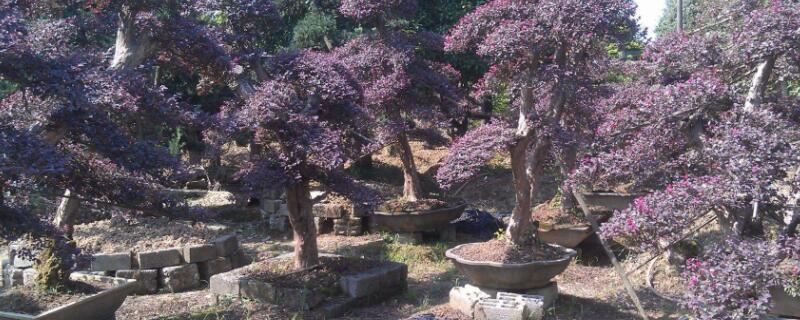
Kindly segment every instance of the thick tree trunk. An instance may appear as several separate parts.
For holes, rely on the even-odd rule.
[[[547,157],[550,152],[552,145],[549,138],[540,138],[536,143],[531,153],[526,171],[527,172],[530,185],[530,208],[535,208],[541,188],[541,182],[544,174],[545,164]],[[530,214],[528,218],[532,218]]]
[[[525,243],[532,231],[531,212],[531,184],[528,177],[528,172],[527,149],[531,142],[531,138],[522,138],[517,141],[515,145],[511,148],[511,165],[515,194],[515,206],[506,232],[509,240],[513,243],[518,245]]]
[[[508,239],[514,244],[519,245],[524,244],[530,237],[532,233],[531,208],[531,185],[528,174],[528,161],[527,157],[528,149],[533,140],[534,132],[529,123],[535,111],[533,107],[533,87],[527,87],[522,90],[522,104],[519,111],[518,125],[515,134],[517,138],[510,149],[511,159],[511,165],[515,194],[515,206],[512,213],[512,216],[506,231]]]
[[[113,60],[110,67],[113,70],[122,70],[135,68],[143,63],[149,55],[153,47],[151,35],[139,32],[135,26],[134,17],[135,13],[124,7],[120,13]]]
[[[562,148],[560,156],[560,169],[562,178],[566,180],[572,173],[575,169],[577,164],[577,145],[569,145]],[[572,191],[567,187],[562,185],[560,193],[560,204],[562,212],[574,212],[577,207]]]
[[[318,251],[316,239],[316,229],[312,210],[313,206],[310,194],[308,182],[303,181],[290,187],[286,188],[287,199],[287,203],[289,211],[289,219],[293,230],[295,245],[295,259],[294,257],[295,268],[300,269],[308,268],[317,265],[319,262]]]
[[[400,133],[397,144],[399,154],[403,167],[404,181],[403,196],[406,201],[417,201],[423,198],[423,194],[420,180],[416,165],[414,160],[412,151],[406,133]]]
[[[746,100],[744,110],[747,112],[752,112],[758,109],[763,101],[763,97],[776,62],[776,57],[773,56],[768,58],[758,66],[752,80]]]
[[[57,209],[54,219],[53,224],[64,231],[68,238],[72,238],[73,227],[80,204],[80,200],[73,198],[70,190],[66,189],[63,197]]]

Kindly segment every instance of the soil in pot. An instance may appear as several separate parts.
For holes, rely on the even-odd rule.
[[[535,207],[533,211],[532,218],[540,223],[540,228],[551,230],[554,226],[572,226],[589,225],[584,220],[569,212],[565,212],[555,205],[555,207],[548,203],[544,203]]]
[[[64,291],[53,291],[26,286],[22,286],[5,289],[0,289],[0,311],[5,312],[10,312],[34,315],[59,307],[76,302],[82,299],[105,290],[113,288],[114,284],[96,282],[74,281],[69,281]]]
[[[487,242],[475,243],[462,246],[452,252],[464,259],[474,261],[505,263],[517,264],[528,263],[534,261],[546,261],[564,258],[565,252],[554,247],[544,244],[521,245],[517,246],[511,245],[503,240],[494,239]]]
[[[423,199],[416,201],[408,201],[401,199],[394,199],[384,202],[378,209],[378,211],[383,212],[397,214],[403,214],[411,212],[422,212],[446,208],[452,207],[456,205],[437,199]]]

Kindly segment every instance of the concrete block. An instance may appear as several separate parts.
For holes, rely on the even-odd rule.
[[[35,269],[31,268],[27,268],[29,269],[24,269],[22,272],[23,282],[24,286],[34,286],[38,273]]]
[[[542,296],[543,298],[543,307],[545,310],[551,308],[558,296],[558,291],[557,284],[554,280],[546,286],[541,288],[525,290],[518,293],[529,295]],[[471,287],[476,288],[487,294],[492,297],[496,297],[500,290],[490,288],[486,288],[474,286],[467,284],[466,287]]]
[[[34,256],[35,257],[37,253],[36,251],[25,252],[29,254],[23,254],[22,251],[27,251],[22,243],[13,243],[9,246],[11,250],[10,255],[10,263],[14,268],[23,269],[27,268],[31,268],[35,262]]]
[[[276,213],[277,215],[289,217],[289,212],[288,205],[284,203],[282,203],[279,207],[278,211]]]
[[[272,303],[277,301],[275,299],[276,295],[276,288],[265,282],[259,280],[243,279],[239,283],[241,296],[245,297],[264,303]],[[282,303],[285,301],[281,301]]]
[[[181,265],[183,266],[168,267],[161,269],[160,272],[159,284],[166,290],[172,292],[179,292],[198,287],[200,284],[199,270],[196,264]]]
[[[232,295],[238,297],[240,293],[241,276],[232,272],[227,272],[225,273],[218,274],[210,277],[210,290],[212,294],[219,295]]]
[[[144,270],[117,270],[114,276],[118,278],[131,279],[138,281],[136,287],[132,292],[134,294],[153,294],[158,292],[158,270],[152,269],[148,269]]]
[[[198,267],[200,275],[201,280],[209,281],[212,276],[232,270],[232,265],[230,260],[225,257],[220,257],[207,261],[199,262]]]
[[[351,204],[347,206],[345,206],[345,214],[351,217],[366,217],[370,216],[373,212],[373,211],[370,207],[362,205],[355,204]]]
[[[179,266],[183,261],[181,250],[177,248],[170,248],[172,249],[167,249],[143,252],[139,252],[137,255],[138,269],[155,269],[164,267]]]
[[[557,283],[554,281],[548,285],[544,287],[525,291],[524,294],[529,295],[539,296],[543,297],[543,308],[546,310],[553,306],[558,297],[558,288]]]
[[[374,295],[381,295],[390,294],[394,292],[400,292],[406,289],[407,285],[407,277],[408,269],[406,265],[401,263],[391,263],[391,264],[365,271],[361,273],[340,278],[340,288],[352,298],[359,298]]]
[[[328,204],[321,203],[313,205],[313,214],[315,217],[328,218],[333,218],[337,219],[345,216],[344,206],[339,204]]]
[[[280,200],[262,200],[262,209],[270,215],[277,213],[280,208],[282,201]]]
[[[231,263],[231,268],[234,269],[240,268],[244,266],[249,265],[252,261],[245,253],[243,250],[238,250],[238,251],[228,257]]]
[[[453,287],[449,294],[449,304],[452,309],[454,309],[471,318],[474,317],[475,307],[480,300],[490,298],[490,296],[474,287]]]
[[[125,252],[123,253],[101,254],[96,254],[92,256],[92,260],[90,264],[90,271],[104,271],[127,270],[132,268],[132,256],[130,252]]]
[[[210,260],[214,259],[218,257],[218,249],[215,245],[211,244],[204,244],[202,245],[198,245],[188,246],[183,248],[183,260],[188,263],[193,263]]]
[[[288,227],[289,223],[288,220],[288,216],[284,215],[273,215],[269,217],[269,229],[283,232],[281,231],[286,231]]]
[[[525,308],[524,315],[524,319],[529,320],[541,320],[544,316],[544,299],[542,296],[521,294],[504,292],[500,292],[496,295],[498,300],[515,301],[523,304]]]
[[[229,256],[239,250],[239,243],[238,238],[235,234],[231,234],[216,238],[210,242],[217,248],[217,255],[222,257],[223,256]]]
[[[3,269],[3,288],[7,288],[24,285],[23,269],[18,269],[11,267]]]
[[[476,306],[474,319],[479,320],[525,320],[524,314],[525,306],[520,302],[495,299],[481,299]]]

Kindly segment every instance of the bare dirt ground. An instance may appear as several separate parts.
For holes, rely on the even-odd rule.
[[[443,320],[460,320],[468,318],[447,307],[449,289],[467,282],[444,256],[443,251],[465,241],[446,243],[441,242],[418,245],[389,244],[380,256],[371,257],[403,262],[409,265],[409,290],[381,304],[355,310],[338,319],[403,319],[420,314],[432,314]],[[585,319],[599,320],[638,319],[636,311],[626,294],[619,278],[597,247],[586,247],[582,255],[572,263],[564,273],[557,278],[560,294],[555,306],[549,310],[546,318],[552,320]],[[206,288],[189,292],[129,297],[117,314],[117,319],[204,320],[239,319],[314,319],[308,315],[281,309],[277,306],[227,298],[218,299],[210,295]],[[509,212],[513,204],[513,192],[510,187],[511,175],[504,160],[499,158],[475,179],[459,190],[458,195],[480,210]],[[249,255],[261,260],[291,251],[293,245],[289,233],[268,232],[258,223],[229,223],[230,228],[239,233],[243,247]],[[376,176],[368,182],[377,187],[389,197],[400,193],[402,185],[402,173],[397,159],[387,149],[374,157]],[[677,305],[649,291],[645,284],[645,267],[631,277],[635,288],[651,319],[677,319],[681,313]],[[415,150],[419,169],[429,182],[438,162],[446,156],[446,150],[439,148],[426,149],[421,142],[411,142]],[[656,287],[668,296],[680,295],[680,283],[675,272],[669,271],[662,258],[656,269]],[[380,235],[346,239],[341,237],[323,236],[318,240],[321,251],[329,251],[331,247],[351,245],[381,237]],[[629,255],[622,260],[626,269],[631,270],[646,261],[646,256]],[[552,181],[545,181],[545,200],[556,192]]]

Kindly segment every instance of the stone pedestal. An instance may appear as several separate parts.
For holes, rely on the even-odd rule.
[[[553,305],[557,296],[557,285],[554,281],[548,286],[523,292],[506,292],[502,290],[482,288],[468,284],[462,287],[454,287],[450,292],[450,307],[471,318],[488,320],[501,319],[539,320],[543,318],[545,311]]]

